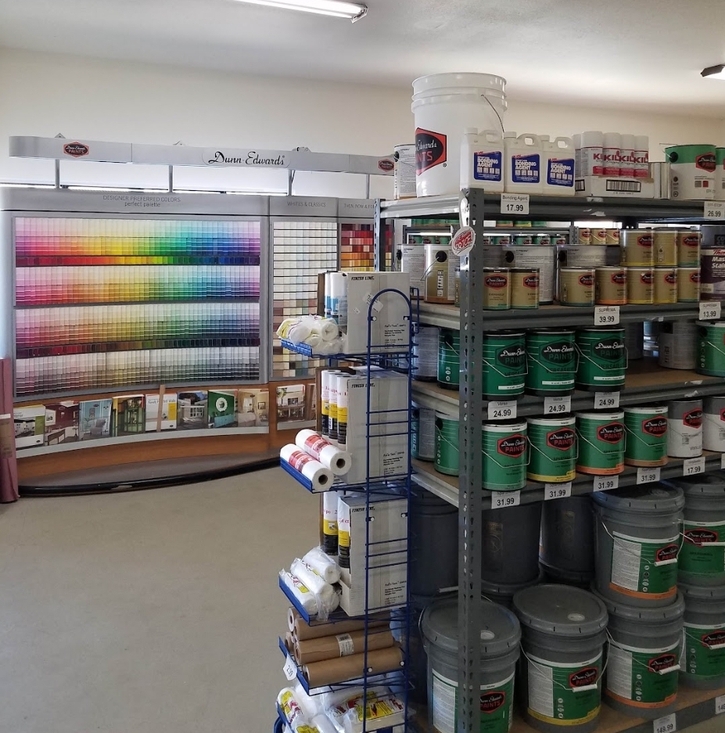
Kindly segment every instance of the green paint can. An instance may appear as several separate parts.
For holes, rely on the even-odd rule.
[[[526,342],[524,332],[501,332],[485,332],[482,337],[482,355],[483,368],[482,391],[485,396],[494,399],[505,399],[523,394],[525,385],[527,367],[526,362]]]
[[[439,333],[438,354],[437,379],[438,384],[445,388],[454,389],[458,390],[460,379],[460,334],[457,330],[441,328]]]
[[[621,473],[624,469],[625,438],[624,411],[614,411],[612,412],[584,412],[576,414],[576,424],[579,441],[579,454],[576,467],[577,471],[588,474],[601,475],[612,475]]]
[[[576,380],[576,388],[589,391],[618,391],[625,383],[627,364],[627,352],[625,342],[625,330],[621,328],[587,328],[576,331],[576,347],[579,358]]]
[[[522,489],[526,483],[527,455],[527,425],[525,421],[484,423],[482,427],[483,435],[482,445],[483,459],[483,468],[482,489],[496,491],[510,491]]]
[[[698,322],[698,359],[697,372],[703,374],[711,376],[725,377],[725,323],[718,323]]]
[[[653,406],[651,407],[633,407],[624,409],[624,421],[626,433],[625,464],[642,467],[664,466],[668,461],[667,452],[668,406]]]
[[[567,395],[574,390],[577,367],[574,330],[538,330],[528,332],[526,336],[527,368],[525,383],[526,392],[534,395],[547,396]]]
[[[459,476],[459,421],[458,416],[453,416],[440,412],[436,412],[435,419],[435,451],[434,466],[437,471],[446,475]]]
[[[687,686],[703,689],[718,689],[725,685],[725,586],[715,587],[703,587],[685,584],[680,581],[678,586],[685,599],[683,663],[680,673],[680,681]]]
[[[576,420],[574,416],[551,418],[531,418],[527,419],[530,448],[530,459],[527,474],[528,478],[537,481],[551,483],[561,483],[573,480],[576,474],[577,448],[577,437],[575,427]]]

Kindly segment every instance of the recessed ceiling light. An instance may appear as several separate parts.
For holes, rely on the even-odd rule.
[[[716,79],[725,80],[725,65],[721,64],[705,68],[701,73],[701,76],[708,78]]]
[[[368,10],[367,6],[361,3],[348,2],[341,0],[237,0],[257,5],[268,6],[283,9],[300,11],[347,19],[354,22],[365,16]]]

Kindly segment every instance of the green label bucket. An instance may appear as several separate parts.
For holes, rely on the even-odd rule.
[[[680,672],[681,682],[689,687],[704,689],[718,689],[725,686],[725,586],[709,588],[686,584],[681,582],[679,588],[685,599],[682,667]]]
[[[583,390],[594,391],[618,391],[625,383],[627,365],[627,353],[625,339],[625,330],[621,328],[592,329],[579,329],[576,334],[576,346],[579,358],[576,380],[576,387]]]
[[[624,460],[626,437],[623,421],[625,414],[621,411],[614,412],[599,412],[577,413],[576,418],[577,431],[579,440],[579,456],[576,467],[579,472],[588,474],[601,475],[611,475],[621,473],[624,469]]]
[[[625,463],[632,466],[649,467],[665,465],[668,461],[667,453],[668,409],[665,405],[653,407],[643,407],[625,408],[624,413],[624,421],[626,433]]]
[[[527,420],[530,449],[530,459],[527,474],[528,478],[537,481],[553,483],[571,481],[575,477],[578,454],[577,447],[578,443],[575,427],[576,417],[563,417],[559,418],[531,418]]]
[[[714,323],[698,322],[698,362],[697,371],[702,374],[720,377],[725,377],[725,323]]]
[[[455,476],[459,475],[459,418],[436,411],[435,420],[435,451],[434,466],[436,470],[443,474]]]
[[[447,388],[458,389],[460,380],[460,336],[459,332],[455,330],[442,328],[439,335],[437,380],[440,385]]]
[[[526,483],[528,449],[527,436],[527,424],[523,420],[511,423],[487,423],[483,425],[483,438],[482,442],[483,462],[483,472],[482,489],[496,491],[508,491],[522,489]]]
[[[527,365],[528,369],[525,382],[526,392],[537,395],[568,395],[574,388],[578,362],[576,354],[574,331],[564,330],[549,331],[541,330],[528,332],[526,338]]]
[[[482,390],[484,395],[490,398],[498,399],[516,396],[524,392],[527,369],[526,360],[526,348],[524,332],[491,332],[483,334],[482,347],[482,359],[483,367]]]

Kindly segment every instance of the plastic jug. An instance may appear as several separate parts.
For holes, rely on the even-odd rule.
[[[551,141],[547,138],[542,138],[542,174],[543,180],[542,193],[550,195],[573,195],[575,191],[575,148],[574,141],[567,137],[558,137]]]
[[[463,137],[461,149],[461,170],[460,185],[461,189],[470,188],[484,189],[488,192],[504,192],[504,145],[502,136],[498,131],[492,130],[478,131],[474,128],[467,128]]]
[[[543,187],[541,142],[539,136],[529,133],[522,134],[517,137],[511,136],[507,133],[504,138],[505,152],[504,170],[505,174],[505,191],[512,193],[528,193],[533,194],[542,193]]]

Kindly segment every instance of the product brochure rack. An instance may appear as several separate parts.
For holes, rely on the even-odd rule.
[[[282,341],[284,348],[319,359],[325,359],[332,365],[349,362],[395,371],[405,375],[408,393],[407,406],[403,409],[373,409],[370,378],[366,380],[366,417],[365,421],[366,467],[364,481],[346,484],[343,477],[336,479],[330,489],[341,494],[365,495],[365,509],[364,614],[351,616],[339,609],[331,614],[325,623],[318,621],[306,611],[280,579],[279,586],[289,602],[308,624],[333,623],[345,620],[364,620],[364,673],[362,677],[323,686],[311,686],[300,667],[295,663],[282,638],[278,640],[280,650],[285,658],[285,672],[290,682],[298,682],[308,695],[312,696],[347,688],[362,688],[364,700],[372,686],[385,685],[404,702],[406,723],[395,725],[396,732],[413,730],[409,704],[410,677],[408,667],[411,617],[409,582],[409,531],[404,536],[371,542],[371,500],[379,497],[404,498],[406,502],[406,519],[411,494],[412,472],[410,437],[411,421],[411,391],[413,364],[413,342],[418,310],[415,295],[387,287],[369,299],[367,315],[367,350],[361,354],[316,354],[306,345]],[[373,674],[368,662],[368,638],[381,631],[369,627],[374,614],[389,613],[394,637],[402,652],[402,663],[399,669]],[[373,341],[373,326],[383,302],[382,295],[404,300],[407,307],[408,343],[404,346],[377,345]],[[394,605],[373,607],[370,601],[371,570],[379,568],[404,567],[406,581],[405,602]],[[383,437],[406,436],[407,450],[404,472],[382,476],[371,475],[372,439]],[[309,480],[286,461],[280,459],[280,466],[311,493],[317,493]],[[274,732],[289,730],[280,709]],[[370,731],[365,711],[360,733]],[[374,729],[386,731],[391,728],[379,729],[379,722]]]
[[[482,445],[482,424],[487,420],[489,403],[474,375],[482,373],[482,344],[477,335],[489,330],[595,325],[597,309],[552,305],[530,310],[489,311],[483,308],[483,268],[496,265],[486,261],[486,248],[474,245],[461,259],[460,306],[420,304],[420,323],[460,331],[460,384],[458,392],[445,390],[428,383],[414,381],[412,396],[417,404],[459,414],[459,477],[443,476],[421,461],[414,461],[415,483],[459,507],[459,549],[458,628],[459,637],[457,733],[477,733],[480,727],[480,641],[482,610],[481,564],[484,510],[568,496],[552,486],[529,482],[521,492],[492,492],[482,490],[483,462],[481,451],[470,447]],[[528,213],[507,213],[500,194],[487,194],[483,190],[467,189],[456,195],[376,201],[375,222],[377,262],[383,262],[389,223],[396,223],[395,233],[407,231],[399,222],[415,218],[446,219],[457,216],[461,227],[471,227],[478,243],[492,230],[485,222],[506,220],[570,222],[573,233],[575,221],[619,221],[623,228],[636,228],[640,223],[700,225],[719,222],[701,201],[675,201],[654,199],[527,196]],[[617,405],[595,405],[593,393],[574,392],[567,414],[594,407],[612,408],[623,405],[725,393],[725,380],[672,370],[670,379],[659,370],[631,380],[628,373],[627,385],[617,395]],[[612,478],[577,475],[568,487],[571,494],[582,494],[666,478],[709,472],[725,467],[721,454],[708,454],[696,460],[673,459],[656,473],[627,470],[613,482],[596,480]],[[719,320],[704,313],[698,304],[681,303],[669,305],[624,305],[617,308],[617,323],[682,319]],[[679,730],[721,712],[713,701],[723,690],[709,692],[695,705],[682,707],[676,726]],[[517,397],[518,416],[543,414],[542,398]],[[640,731],[639,722],[622,715],[624,723],[608,731]],[[532,729],[517,720],[511,731]],[[686,689],[682,700],[692,698],[695,691]],[[641,731],[652,731],[652,721],[642,725]],[[427,721],[418,720],[420,730],[428,730]],[[503,227],[495,233],[509,234]]]

